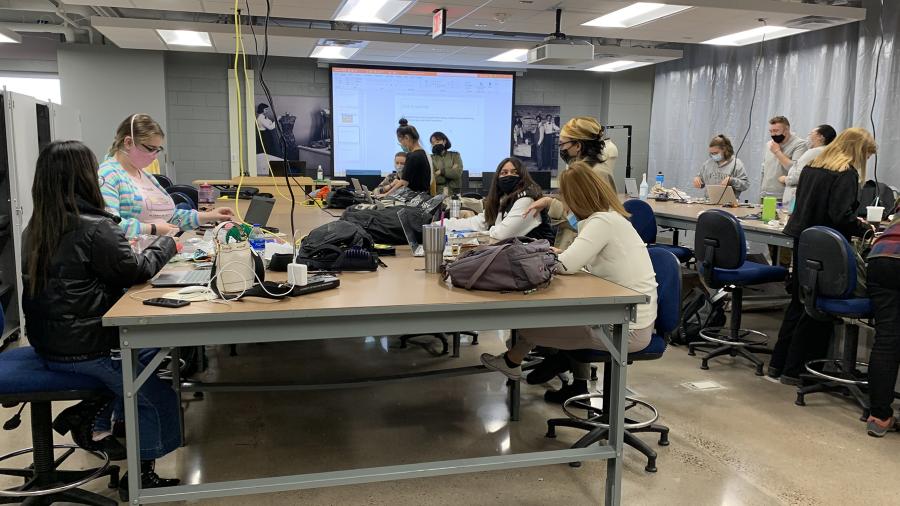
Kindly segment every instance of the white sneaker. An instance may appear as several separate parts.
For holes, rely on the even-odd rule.
[[[485,353],[481,355],[481,363],[487,368],[499,372],[503,374],[512,380],[517,381],[521,381],[522,377],[522,370],[520,365],[514,368],[509,367],[504,357],[504,353],[496,356]]]

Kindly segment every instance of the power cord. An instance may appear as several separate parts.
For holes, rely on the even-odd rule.
[[[885,31],[884,22],[885,15],[884,8],[884,0],[880,0],[881,7],[880,16],[880,40],[876,56],[875,72],[873,86],[873,96],[872,105],[870,111],[870,121],[872,129],[872,133],[873,141],[877,141],[876,132],[876,126],[874,118],[874,114],[877,102],[878,90],[878,81],[880,69],[881,58],[885,41],[884,36]],[[880,194],[877,174],[878,166],[878,155],[877,148],[874,157],[873,179],[875,182],[875,198],[874,205],[878,207],[880,200]]]
[[[736,160],[747,139],[752,127],[753,112],[758,89],[758,80],[760,68],[765,56],[765,35],[764,33],[760,45],[760,49],[756,67],[754,73],[754,83],[750,107],[748,122],[748,126],[746,131],[737,150],[734,155]],[[760,17],[759,21],[765,26],[767,26],[766,20]]]

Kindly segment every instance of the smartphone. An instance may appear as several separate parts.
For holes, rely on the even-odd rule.
[[[179,308],[187,306],[191,303],[184,300],[165,298],[152,298],[144,301],[143,302],[144,305],[155,306],[167,308]]]

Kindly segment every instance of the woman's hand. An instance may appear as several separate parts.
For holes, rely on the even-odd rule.
[[[550,249],[552,253],[558,255],[562,253],[562,250],[558,248],[555,247],[551,247]]]
[[[731,177],[727,176],[719,183],[723,186],[728,186],[730,185]]]
[[[693,186],[698,189],[703,187],[703,185],[702,181],[700,177],[695,177],[693,181]]]
[[[531,204],[525,212],[524,215],[527,218],[533,216],[537,216],[551,205],[553,199],[549,197],[542,197],[536,201]]]
[[[204,222],[218,222],[229,221],[234,218],[234,213],[232,209],[225,207],[219,207],[212,210],[212,211],[200,213],[200,220]]]
[[[459,216],[460,218],[465,219],[472,218],[476,216],[476,213],[470,210],[460,210]]]
[[[180,231],[180,228],[174,225],[167,223],[155,223],[156,233],[157,236],[170,236],[175,234]]]

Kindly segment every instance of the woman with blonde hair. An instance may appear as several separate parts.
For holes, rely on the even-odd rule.
[[[615,193],[616,188],[613,170],[609,164],[610,160],[605,156],[605,144],[603,140],[603,128],[595,118],[586,116],[579,116],[571,119],[561,128],[559,142],[559,156],[566,162],[567,167],[578,161],[582,161],[599,177],[605,180]],[[555,247],[564,250],[575,240],[576,231],[565,222],[567,211],[561,201],[552,197],[545,197],[535,202],[529,209],[529,215],[548,209],[550,218],[559,224]]]
[[[579,232],[570,247],[559,255],[556,273],[573,274],[583,271],[645,294],[649,297],[649,303],[637,305],[636,321],[629,329],[628,352],[638,351],[649,345],[656,316],[657,295],[655,275],[647,249],[628,219],[629,215],[620,202],[615,192],[605,179],[597,175],[588,163],[581,161],[574,163],[560,175],[560,196],[570,210],[569,221]],[[567,350],[590,348],[606,349],[598,333],[607,330],[589,326],[522,329],[516,344],[506,353],[495,356],[486,353],[480,357],[486,367],[498,371],[515,380],[521,379],[521,362],[534,346],[545,346]],[[572,385],[545,397],[549,401],[556,401],[586,392],[589,368],[575,367],[576,380]]]
[[[221,207],[208,212],[186,209],[177,209],[172,199],[152,175],[146,171],[163,151],[163,131],[159,124],[146,114],[132,114],[124,119],[117,128],[114,141],[107,155],[100,164],[98,174],[102,195],[108,212],[122,219],[119,224],[129,239],[142,234],[163,236],[173,235],[180,230],[190,230],[198,228],[202,222],[225,221],[232,219],[233,213],[231,209]]]
[[[864,181],[868,157],[876,153],[877,147],[871,133],[861,128],[851,128],[844,131],[808,166],[803,169],[798,183],[793,213],[784,229],[784,234],[794,238],[794,252],[798,248],[800,234],[809,227],[822,226],[834,229],[849,239],[853,236],[862,236],[870,227],[856,216],[860,183]],[[798,255],[794,254],[794,259],[792,283],[792,300],[785,313],[768,371],[769,377],[780,378],[782,383],[793,385],[801,384],[799,377],[805,363],[825,356],[833,329],[832,323],[818,321],[807,315],[799,298],[798,265]]]

